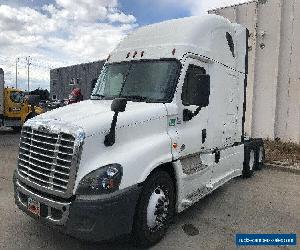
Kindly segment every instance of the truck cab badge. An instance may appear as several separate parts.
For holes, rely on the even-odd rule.
[[[175,126],[176,124],[176,119],[173,119],[173,118],[169,120],[169,126]]]

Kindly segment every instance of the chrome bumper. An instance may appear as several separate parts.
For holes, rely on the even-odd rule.
[[[28,187],[19,180],[18,180],[14,174],[15,201],[19,208],[27,214],[34,218],[51,225],[61,232],[65,233],[74,237],[86,240],[97,241],[107,240],[113,238],[126,234],[130,234],[132,228],[136,205],[142,187],[137,185],[116,192],[105,198],[93,199],[79,199],[75,197],[75,199],[69,202],[61,202],[48,197],[44,197],[37,191]],[[29,197],[41,203],[41,216],[37,216],[30,212],[27,208],[28,199]],[[56,211],[60,212],[58,217]],[[53,214],[53,210],[56,210],[55,214]]]
[[[16,179],[14,182],[15,188],[15,197],[16,203],[21,210],[34,217],[36,217],[35,215],[28,211],[27,207],[28,199],[29,197],[40,203],[43,210],[43,215],[40,217],[54,225],[64,225],[69,217],[69,211],[71,202],[67,203],[57,201],[47,198],[43,197],[40,195],[33,192],[24,186]]]

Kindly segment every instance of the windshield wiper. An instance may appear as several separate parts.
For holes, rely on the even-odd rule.
[[[91,97],[96,97],[105,98],[105,95],[97,94],[92,94]]]
[[[136,95],[122,95],[119,97],[125,98],[130,100],[145,101],[149,100],[149,98],[147,97]]]

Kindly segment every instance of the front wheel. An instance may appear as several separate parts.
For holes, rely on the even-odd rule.
[[[157,171],[148,177],[145,183],[142,191],[140,197],[136,210],[134,225],[133,230],[135,240],[137,244],[144,247],[148,247],[160,241],[165,235],[175,211],[175,203],[174,184],[171,177],[167,172],[163,171]]]

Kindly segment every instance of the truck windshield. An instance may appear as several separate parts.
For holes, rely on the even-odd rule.
[[[91,96],[91,99],[113,99],[119,97],[123,97],[133,101],[158,102],[171,102],[176,86],[176,84],[180,70],[180,63],[175,60],[152,60],[150,61],[137,61],[107,64],[102,71],[99,77],[96,85]]]

